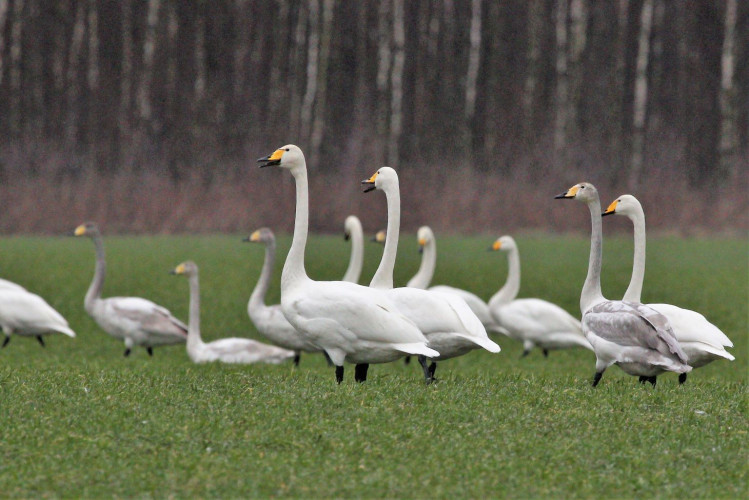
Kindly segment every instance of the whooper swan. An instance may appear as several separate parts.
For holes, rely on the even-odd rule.
[[[69,326],[67,321],[41,297],[22,289],[5,288],[0,290],[0,325],[5,336],[2,347],[6,346],[10,341],[12,335],[30,336],[35,337],[41,345],[45,345],[43,335],[54,333],[59,333],[74,337],[75,333]]]
[[[226,338],[206,343],[201,339],[200,326],[200,295],[199,288],[198,267],[192,260],[179,264],[171,273],[188,277],[190,294],[187,345],[187,352],[193,362],[199,363],[219,361],[225,363],[250,364],[260,362],[274,364],[278,364],[286,360],[294,358],[295,352],[291,350],[269,345],[248,338]]]
[[[559,199],[574,199],[587,204],[591,217],[591,242],[588,271],[581,294],[580,305],[582,315],[582,328],[596,355],[596,370],[593,381],[594,387],[598,384],[604,371],[612,364],[616,364],[627,373],[648,381],[655,386],[657,375],[665,371],[684,373],[691,371],[687,357],[677,342],[667,318],[653,309],[640,303],[608,300],[602,296],[600,278],[602,259],[602,221],[599,194],[591,183],[580,183],[555,197]]]
[[[280,304],[270,305],[265,305],[265,299],[275,262],[276,244],[273,232],[268,228],[262,228],[253,232],[245,241],[256,243],[262,243],[265,247],[265,258],[259,279],[250,297],[247,308],[248,314],[258,331],[273,343],[281,347],[295,351],[294,364],[298,366],[301,352],[321,352],[321,350],[309,341],[294,328],[283,315]]]
[[[283,314],[292,325],[312,343],[325,350],[336,367],[336,380],[339,384],[343,378],[345,361],[359,365],[355,371],[355,380],[362,382],[366,380],[366,366],[371,363],[390,362],[406,354],[438,356],[438,352],[427,347],[425,337],[413,323],[400,313],[394,303],[382,291],[343,281],[313,281],[307,275],[304,264],[304,255],[308,233],[309,204],[306,162],[301,149],[293,145],[287,145],[258,160],[261,167],[276,166],[289,170],[296,182],[296,204],[295,223],[292,244],[286,259],[281,278],[281,303]]]
[[[493,353],[500,352],[500,347],[488,338],[484,327],[462,298],[451,294],[414,288],[393,288],[393,273],[399,236],[400,216],[400,204],[398,175],[392,168],[382,167],[370,178],[362,182],[367,186],[364,191],[370,191],[374,188],[385,192],[388,210],[387,231],[384,250],[380,264],[370,284],[371,287],[385,290],[401,312],[415,323],[428,340],[430,346],[441,354],[433,360],[443,360],[462,355],[474,349],[482,347]],[[419,359],[427,383],[433,381],[436,368],[436,361],[427,368],[426,357],[422,355]]]
[[[676,338],[689,360],[689,365],[695,368],[701,367],[717,359],[735,359],[724,347],[733,347],[733,343],[721,330],[711,323],[700,313],[669,304],[646,304],[667,317],[673,329]],[[632,221],[634,228],[634,248],[633,271],[630,283],[622,300],[639,303],[644,279],[646,255],[646,239],[645,216],[641,204],[634,196],[625,194],[621,196],[609,205],[603,216],[613,214],[626,216]],[[679,376],[679,383],[686,381],[687,374],[682,372]]]
[[[364,249],[363,236],[363,230],[359,218],[354,215],[350,215],[345,219],[344,226],[344,236],[347,241],[350,240],[352,245],[350,259],[348,267],[341,281],[357,283],[360,277],[363,265],[363,253]]]
[[[526,356],[534,346],[541,348],[545,357],[549,350],[582,347],[592,350],[592,347],[583,334],[581,323],[562,308],[550,302],[536,298],[516,299],[520,286],[520,261],[518,248],[515,241],[511,236],[505,235],[496,240],[490,248],[495,251],[507,252],[509,268],[507,279],[502,288],[490,299],[489,306],[494,321],[506,329],[511,337],[523,343],[524,349],[522,356]]]
[[[175,317],[165,308],[145,299],[136,297],[113,297],[102,299],[101,297],[106,271],[105,253],[101,235],[96,224],[89,222],[77,227],[74,231],[74,236],[88,236],[94,241],[96,255],[96,263],[94,277],[84,299],[84,306],[87,312],[105,332],[114,337],[123,340],[126,347],[124,355],[128,357],[134,346],[145,347],[149,355],[153,355],[153,347],[182,343],[187,340],[187,326]]]

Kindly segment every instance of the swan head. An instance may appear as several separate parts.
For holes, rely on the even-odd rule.
[[[245,242],[262,243],[266,243],[266,244],[275,242],[274,234],[270,228],[264,227],[254,231],[250,236],[246,237],[243,241]]]
[[[629,216],[630,217],[642,212],[642,207],[639,201],[634,196],[626,194],[619,197],[609,205],[607,209],[602,214],[603,217],[612,214]]]
[[[398,188],[398,176],[395,170],[389,167],[384,166],[368,179],[366,179],[361,182],[363,186],[363,192],[369,192],[375,189],[382,190]]]
[[[75,228],[72,234],[74,236],[94,236],[100,234],[97,225],[93,222],[87,222],[82,224]]]
[[[490,246],[489,251],[509,251],[513,249],[517,248],[515,240],[511,236],[507,235],[504,235],[499,238]]]
[[[358,230],[361,232],[361,224],[359,219],[354,215],[350,215],[345,219],[344,226],[344,238],[346,241],[350,240],[352,233]]]
[[[555,199],[573,199],[587,203],[592,201],[598,199],[598,192],[593,184],[587,182],[583,182],[573,186],[563,193],[555,196]]]
[[[192,261],[185,261],[172,270],[169,274],[192,276],[197,275],[198,271],[198,266]]]
[[[380,244],[384,244],[386,239],[386,230],[380,230],[372,237],[372,241]]]
[[[434,241],[434,234],[429,226],[421,226],[417,231],[417,238],[419,246],[419,252],[422,253],[425,247],[433,243]]]
[[[272,166],[278,166],[283,168],[292,169],[306,166],[305,159],[302,151],[297,145],[289,144],[278,149],[270,155],[257,159],[260,168]]]

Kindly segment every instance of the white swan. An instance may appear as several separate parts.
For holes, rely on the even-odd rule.
[[[536,298],[528,298],[516,299],[520,286],[520,261],[518,248],[515,241],[511,236],[505,235],[496,240],[490,248],[495,251],[507,252],[509,266],[507,279],[502,288],[490,299],[489,308],[495,322],[503,327],[509,332],[509,336],[523,343],[524,349],[522,356],[526,356],[534,346],[541,348],[545,357],[549,350],[582,347],[592,350],[592,346],[584,336],[580,322],[561,307],[547,301]]]
[[[190,291],[188,331],[186,348],[189,356],[193,362],[199,363],[219,361],[225,363],[251,364],[260,362],[273,364],[277,364],[295,357],[294,351],[262,343],[251,339],[234,337],[221,339],[207,343],[203,342],[200,331],[200,299],[198,271],[198,266],[191,260],[178,265],[171,273],[177,275],[184,275],[188,278]]]
[[[45,345],[42,335],[54,333],[60,333],[72,337],[76,336],[75,332],[70,328],[67,321],[41,297],[22,289],[5,288],[0,290],[0,326],[6,337],[1,347],[5,347],[9,343],[12,335],[31,336],[35,337],[41,345]]]
[[[22,286],[8,280],[2,279],[0,277],[0,290],[7,290],[26,291],[26,289]]]
[[[400,218],[400,204],[398,175],[391,167],[381,167],[370,179],[361,182],[366,185],[365,192],[377,189],[385,192],[388,210],[388,221],[385,246],[380,264],[370,283],[370,287],[383,289],[403,314],[413,321],[429,341],[429,346],[440,352],[433,360],[443,360],[462,355],[474,349],[482,347],[493,353],[500,352],[500,347],[489,339],[481,322],[460,297],[450,294],[414,288],[393,288],[393,273],[399,236]],[[420,356],[419,361],[423,368],[426,382],[430,383],[434,378],[436,362],[427,367],[425,356]]]
[[[640,303],[606,300],[601,293],[600,277],[602,260],[602,221],[599,194],[591,183],[580,183],[555,197],[559,199],[573,199],[584,202],[588,206],[591,217],[591,242],[588,271],[581,294],[580,303],[583,330],[596,355],[596,371],[593,381],[594,388],[598,383],[604,371],[612,364],[616,364],[628,374],[638,376],[641,382],[646,380],[655,386],[657,375],[665,371],[684,373],[691,371],[687,357],[676,340],[667,318],[653,309]]]
[[[462,298],[488,331],[505,335],[509,335],[508,331],[497,323],[492,316],[487,303],[475,294],[465,290],[450,286],[442,285],[429,286],[433,277],[436,265],[436,240],[433,232],[429,226],[421,226],[417,232],[417,237],[419,248],[422,258],[419,269],[407,284],[408,287],[432,290],[455,295]]]
[[[414,324],[400,313],[393,302],[382,291],[347,282],[315,281],[308,278],[304,264],[304,255],[308,233],[308,187],[306,163],[301,149],[294,145],[286,145],[268,156],[259,159],[260,167],[279,166],[289,170],[296,182],[296,208],[293,240],[283,268],[281,283],[281,303],[283,314],[294,327],[314,344],[325,350],[336,367],[336,380],[339,384],[343,378],[345,360],[356,365],[355,378],[359,383],[365,381],[368,364],[389,362],[408,354],[438,356],[438,352],[427,347],[425,337]]]
[[[134,346],[145,347],[149,355],[153,355],[153,347],[182,343],[187,340],[187,326],[175,317],[165,308],[145,299],[136,297],[113,297],[102,299],[101,297],[106,271],[105,253],[101,235],[96,224],[89,222],[77,227],[74,231],[74,236],[89,236],[94,242],[96,254],[96,263],[94,277],[84,299],[84,306],[87,312],[103,330],[113,337],[124,341],[126,348],[124,355],[128,357]]]
[[[736,358],[726,351],[725,347],[733,347],[733,343],[721,330],[711,323],[700,313],[669,304],[646,304],[668,318],[677,340],[689,359],[689,365],[695,368],[701,367],[717,359],[727,359],[732,361]],[[633,271],[630,283],[622,300],[639,303],[644,279],[646,255],[646,239],[645,216],[641,204],[634,196],[625,194],[621,196],[609,205],[603,216],[613,214],[626,216],[632,221],[634,228],[634,248]],[[678,381],[683,384],[687,377],[687,373],[681,373]]]
[[[360,220],[355,215],[350,215],[345,219],[344,228],[344,236],[347,241],[350,240],[352,245],[350,258],[348,267],[341,281],[357,283],[360,277],[363,265],[363,230]]]
[[[301,352],[313,353],[322,351],[309,341],[294,328],[283,315],[280,304],[270,305],[265,305],[265,298],[269,285],[271,274],[274,267],[276,246],[274,234],[269,228],[262,228],[253,232],[245,241],[265,244],[265,258],[259,279],[250,297],[247,308],[248,315],[259,332],[272,342],[281,347],[295,351],[294,364],[298,366]]]

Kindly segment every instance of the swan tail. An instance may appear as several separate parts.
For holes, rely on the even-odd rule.
[[[392,346],[397,350],[403,352],[407,354],[419,355],[423,355],[429,357],[437,357],[441,354],[435,350],[428,347],[423,343],[397,343]]]
[[[70,337],[75,338],[76,336],[75,332],[73,330],[66,326],[59,326],[54,328],[54,331],[59,333],[64,334]]]
[[[459,336],[471,341],[488,351],[493,353],[497,353],[501,351],[501,347],[489,338],[470,336],[468,335],[458,334]]]
[[[692,343],[684,344],[682,347],[690,358],[690,359],[694,356],[693,352],[702,353],[708,353],[734,362],[735,357],[725,349],[716,347],[714,345],[697,342]]]

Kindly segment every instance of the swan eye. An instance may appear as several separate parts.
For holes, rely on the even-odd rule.
[[[290,150],[290,148],[285,148],[284,151],[289,152]]]

